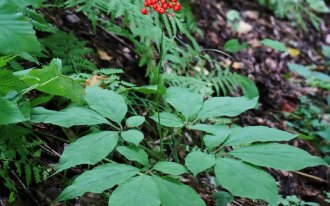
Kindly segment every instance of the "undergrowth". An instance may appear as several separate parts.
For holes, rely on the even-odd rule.
[[[263,126],[241,127],[234,122],[237,116],[258,106],[259,92],[253,81],[244,76],[234,73],[229,68],[222,68],[220,62],[210,57],[198,44],[193,35],[203,36],[195,21],[188,1],[182,1],[182,11],[173,15],[162,15],[152,12],[148,15],[142,15],[139,11],[143,4],[143,0],[62,0],[47,2],[36,0],[6,0],[0,2],[0,44],[0,144],[0,177],[3,184],[10,192],[10,201],[14,201],[23,189],[47,180],[49,170],[54,174],[51,178],[61,178],[59,173],[79,167],[81,172],[56,198],[54,202],[67,201],[82,196],[87,192],[102,193],[108,198],[109,205],[163,205],[167,206],[182,205],[206,205],[200,194],[201,188],[182,183],[185,178],[198,183],[201,176],[207,177],[216,201],[232,200],[236,196],[260,200],[276,205],[278,201],[278,190],[276,180],[262,168],[266,167],[281,170],[299,170],[309,166],[328,165],[324,160],[283,142],[299,137],[299,135]],[[99,27],[133,45],[135,54],[139,57],[139,67],[143,68],[150,84],[137,86],[121,78],[126,68],[98,68],[93,60],[95,56],[93,48],[86,41],[78,39],[73,32],[60,31],[46,21],[41,11],[59,9],[80,12],[88,17],[95,31]],[[47,150],[49,138],[66,143],[59,162],[53,165],[41,165],[42,153]],[[42,127],[53,128],[65,137],[39,131]],[[286,45],[279,47],[286,52]]]

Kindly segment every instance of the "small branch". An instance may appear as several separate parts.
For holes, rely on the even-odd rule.
[[[33,195],[29,189],[29,187],[28,189],[16,173],[12,170],[11,171],[12,175],[15,177],[21,186],[30,197],[31,198],[35,205],[40,206],[39,202],[37,200]]]
[[[290,171],[293,173],[306,177],[314,180],[320,182],[327,184],[329,183],[329,182],[321,178],[311,175],[301,172],[297,171]]]

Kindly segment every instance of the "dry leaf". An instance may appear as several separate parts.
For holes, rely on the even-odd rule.
[[[242,20],[241,20],[238,25],[237,30],[238,33],[241,34],[245,34],[250,32],[251,30],[252,32],[253,27],[249,24]]]
[[[247,10],[249,11],[246,11],[242,14],[245,16],[250,19],[256,20],[259,19],[259,12],[257,11]]]
[[[325,43],[326,42],[328,44],[330,44],[330,35],[329,33],[326,37]]]
[[[100,80],[104,80],[108,78],[106,76],[102,76],[94,75],[93,76],[86,80],[84,84],[83,85],[84,87],[89,86],[93,86],[98,84]]]
[[[298,49],[288,47],[288,53],[291,55],[289,56],[296,57],[300,55],[300,50],[296,50]]]
[[[243,63],[239,62],[235,62],[232,64],[232,68],[237,69],[242,69],[244,67]]]
[[[114,58],[110,56],[105,52],[105,51],[99,48],[98,47],[97,52],[101,60],[110,61]]]
[[[298,105],[288,100],[284,100],[284,101],[282,105],[282,111],[290,113],[292,113],[297,110]]]

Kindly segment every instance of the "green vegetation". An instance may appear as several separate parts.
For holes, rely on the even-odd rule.
[[[49,178],[58,178],[64,189],[53,202],[70,201],[88,192],[103,193],[108,205],[114,206],[131,205],[197,206],[206,204],[197,188],[190,184],[184,184],[183,177],[197,182],[200,176],[212,176],[213,198],[217,205],[226,205],[234,200],[234,196],[264,201],[271,205],[314,205],[293,197],[279,198],[279,188],[269,168],[276,170],[295,171],[320,165],[328,166],[329,124],[315,118],[322,111],[329,116],[329,103],[325,106],[316,106],[307,98],[302,98],[301,108],[288,116],[290,125],[303,135],[296,134],[262,125],[242,126],[237,121],[243,113],[258,107],[260,95],[255,82],[244,75],[236,73],[206,52],[199,44],[196,35],[202,36],[203,32],[197,26],[189,1],[182,1],[182,11],[173,15],[160,15],[152,11],[147,15],[141,15],[139,11],[143,6],[143,0],[59,0],[55,1],[29,0],[5,0],[0,3],[0,180],[9,192],[9,202],[14,202],[19,195],[22,185],[27,188],[32,184],[42,183]],[[127,77],[125,68],[101,68],[95,59],[99,51],[72,31],[51,25],[43,14],[54,9],[69,11],[87,17],[94,33],[101,30],[119,39],[123,38],[131,47],[137,62],[133,71],[142,73],[145,82],[136,82]],[[315,14],[329,12],[324,2],[309,0],[294,4],[289,1],[259,1],[273,10],[281,17],[292,18],[288,12],[294,8],[294,19],[306,29],[303,19],[306,15],[317,29],[322,19]],[[297,73],[306,79],[308,85],[329,91],[330,85],[329,76],[324,72],[313,71],[302,65],[291,63],[287,65],[292,73]],[[324,138],[316,142],[325,159],[284,143],[305,136]],[[40,160],[45,152],[55,152],[47,146],[50,141],[63,146],[58,162],[47,164]],[[248,44],[233,38],[224,45],[225,52],[236,53],[248,48]],[[286,54],[288,47],[283,43],[265,38],[260,44]],[[325,66],[330,58],[329,47],[323,46]],[[80,174],[74,177],[68,175],[73,168],[79,168]],[[236,14],[232,12],[230,22],[235,25]],[[17,180],[23,180],[18,187]]]

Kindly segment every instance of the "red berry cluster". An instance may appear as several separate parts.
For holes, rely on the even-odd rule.
[[[141,12],[143,15],[147,15],[148,13],[147,7],[151,7],[157,12],[160,14],[164,14],[166,11],[166,10],[170,8],[173,9],[174,12],[177,12],[181,10],[181,4],[177,1],[179,0],[145,0],[144,5],[145,6],[141,11]]]

